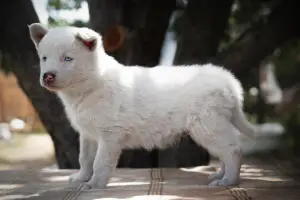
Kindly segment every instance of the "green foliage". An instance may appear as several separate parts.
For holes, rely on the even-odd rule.
[[[249,0],[235,0],[233,4],[231,14],[228,19],[228,26],[224,33],[224,36],[221,41],[219,45],[218,51],[220,52],[224,50],[228,47],[249,28],[251,28],[254,24],[258,25],[257,24],[265,21],[271,9],[279,0],[259,0],[255,1]],[[189,22],[184,13],[185,12],[181,12],[177,17],[174,23],[170,30],[175,31],[176,39],[180,38],[182,31],[186,30],[187,25]]]
[[[259,0],[255,1],[249,0],[235,0],[233,5],[231,14],[228,20],[228,27],[226,31],[225,30],[225,35],[219,48],[221,52],[221,50],[225,49],[239,37],[248,29],[257,24],[265,21],[267,17],[274,5],[277,0]]]
[[[85,0],[48,0],[48,3],[47,8],[49,12],[49,10],[53,10],[70,9],[77,9],[81,8],[81,3]]]
[[[225,49],[239,37],[243,34],[245,30],[265,21],[272,8],[278,4],[279,0],[262,0],[258,1],[246,0],[236,0],[232,10],[232,13],[228,20],[229,24],[228,30],[226,30],[225,35],[220,45],[219,50],[221,51]],[[300,67],[300,39],[286,44],[278,49],[271,55],[266,60],[273,62],[275,66],[276,74],[280,87],[284,89],[291,86],[299,81]],[[300,128],[300,117],[299,106],[298,111],[285,113],[279,116],[271,117],[274,110],[273,108],[268,109],[264,113],[266,117],[265,120],[269,122],[273,121],[281,123],[286,128],[286,134],[282,137],[282,141],[285,145],[300,149],[300,138],[298,132]],[[258,82],[258,70],[252,70],[247,77],[242,78],[243,87],[247,91],[250,87],[257,86]],[[251,109],[251,107],[256,106],[257,100],[246,97],[245,100],[245,106]]]
[[[274,54],[270,59],[272,60],[275,65],[278,76],[279,81],[282,87],[286,87],[289,86],[289,87],[297,82],[299,82],[300,68],[300,40],[296,40],[286,44],[286,45],[281,48],[277,50]]]
[[[53,11],[54,13],[61,10],[69,10],[80,9],[81,7],[81,3],[85,0],[48,0],[47,11],[48,9],[49,14],[48,23],[50,27],[63,26],[69,25],[74,26],[80,27],[87,26],[87,23],[77,20],[72,23],[70,23],[67,21],[66,20],[55,17],[54,18],[51,14]]]
[[[80,27],[87,27],[88,25],[88,23],[86,22],[84,22],[80,20],[75,20],[71,25],[71,26]]]
[[[65,20],[61,19],[56,19],[50,16],[49,15],[48,20],[49,27],[50,27],[65,26],[70,24]]]
[[[270,59],[274,63],[278,77],[279,85],[280,83],[281,88],[288,88],[295,84],[295,83],[299,83],[300,67],[300,40],[296,40],[289,43],[280,49],[278,49]],[[286,134],[284,137],[285,141],[287,141],[289,145],[298,150],[300,150],[300,139],[299,135],[300,123],[300,105],[291,112],[285,113],[280,116],[279,119],[286,128]]]
[[[67,26],[83,27],[87,27],[88,25],[88,23],[86,22],[84,22],[80,20],[75,20],[74,22],[70,23],[68,21],[61,19],[57,19],[50,17],[48,19],[49,28],[50,27]]]

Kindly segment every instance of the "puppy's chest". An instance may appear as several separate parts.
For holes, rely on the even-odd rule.
[[[89,108],[87,108],[83,110],[77,110],[72,108],[68,108],[67,111],[69,117],[72,124],[78,131],[83,132],[92,132],[107,131],[111,129],[122,121],[120,115],[118,111],[112,107],[102,107],[92,106]],[[109,108],[111,109],[106,109]]]

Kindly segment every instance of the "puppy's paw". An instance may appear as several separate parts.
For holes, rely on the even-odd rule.
[[[81,190],[88,190],[92,189],[92,186],[90,184],[86,183],[82,183],[81,186]]]
[[[89,181],[91,177],[91,173],[81,172],[83,171],[79,171],[73,174],[69,177],[69,183],[73,183],[78,184],[83,183]]]
[[[83,183],[82,184],[81,189],[83,190],[98,189],[102,189],[106,188],[106,184],[101,182],[102,181],[98,181],[91,179],[90,181]]]
[[[221,180],[215,180],[210,183],[209,186],[214,187],[224,187],[237,186],[239,183],[239,181],[234,180],[230,180],[226,178],[222,178]]]
[[[225,173],[221,173],[221,171],[214,173],[209,175],[208,178],[208,180],[212,180],[210,181],[217,180],[221,180],[223,178],[224,174]]]

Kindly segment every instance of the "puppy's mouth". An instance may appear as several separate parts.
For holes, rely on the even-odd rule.
[[[64,89],[62,87],[52,86],[44,86],[46,89],[52,92],[56,92],[62,90],[60,89]]]
[[[52,85],[42,84],[43,87],[52,92],[56,92],[61,90],[65,88],[65,87],[58,86]]]
[[[48,90],[52,92],[57,92],[65,89],[70,88],[70,89],[75,87],[77,85],[79,84],[75,84],[71,82],[71,83],[64,85],[56,85],[55,83],[51,84],[48,84],[44,82],[41,82],[41,86]],[[80,83],[82,82],[77,82]]]

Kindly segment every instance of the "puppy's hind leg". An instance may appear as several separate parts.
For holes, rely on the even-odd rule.
[[[212,186],[235,186],[239,184],[241,163],[241,151],[239,147],[235,146],[227,146],[229,147],[220,146],[220,150],[219,155],[222,160],[224,160],[225,171],[224,175],[221,179],[212,181],[209,185]]]
[[[225,173],[225,163],[223,161],[219,161],[221,162],[221,166],[220,170],[215,173],[214,173],[210,175],[209,175],[208,179],[212,181],[213,180],[218,180],[222,179]]]
[[[241,162],[241,151],[237,144],[237,130],[226,117],[222,117],[217,113],[211,112],[206,114],[200,118],[194,117],[192,122],[190,124],[190,133],[195,142],[201,145],[207,149],[209,153],[217,157],[224,163],[220,171],[216,174],[215,178],[218,179],[211,182],[209,186],[230,186],[237,185],[239,181]]]

